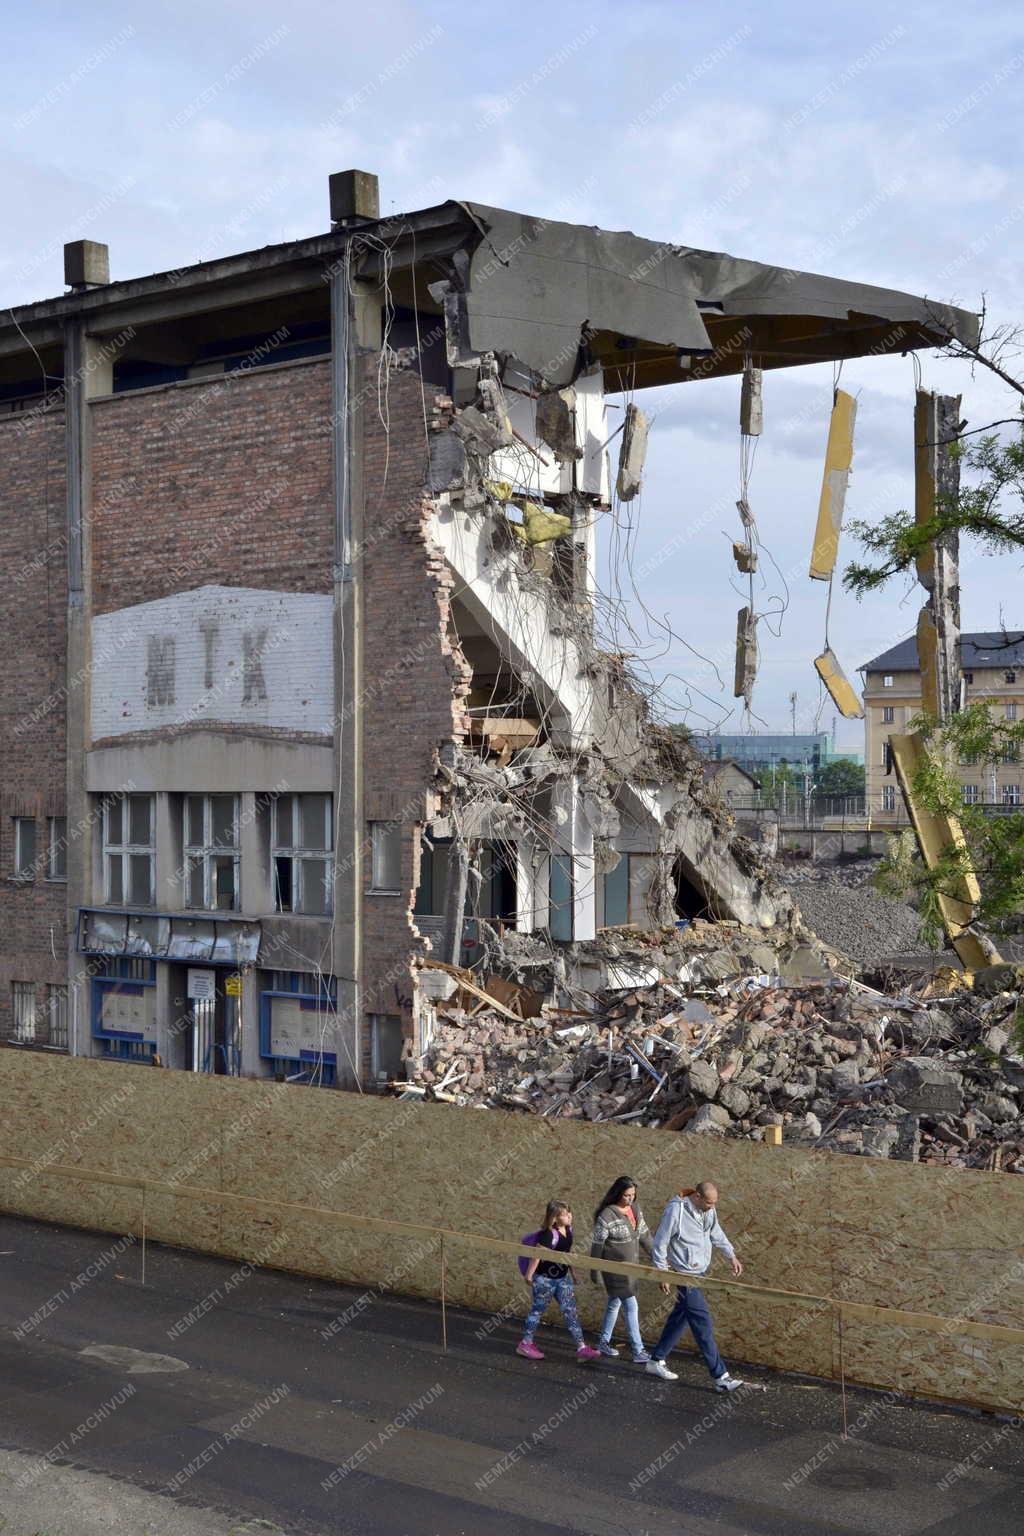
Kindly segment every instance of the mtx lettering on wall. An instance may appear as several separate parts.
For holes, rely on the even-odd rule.
[[[207,722],[259,726],[326,734],[332,731],[333,708],[332,598],[327,595],[279,592],[212,585],[98,616],[92,622],[93,655],[104,662],[92,670],[91,723],[93,740],[142,731]]]

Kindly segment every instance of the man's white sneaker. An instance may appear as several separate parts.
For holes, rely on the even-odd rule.
[[[678,1380],[678,1374],[669,1370],[664,1361],[653,1359],[646,1363],[645,1368],[646,1372],[659,1377],[664,1380]]]
[[[715,1380],[714,1387],[715,1391],[720,1392],[731,1392],[736,1390],[745,1385],[744,1381],[734,1377],[727,1373]]]

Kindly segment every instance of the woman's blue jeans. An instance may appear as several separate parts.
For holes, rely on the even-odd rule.
[[[638,1301],[636,1295],[623,1297],[609,1296],[600,1332],[600,1343],[610,1343],[615,1323],[621,1306],[624,1313],[625,1325],[632,1352],[636,1355],[644,1351],[644,1345],[640,1334]]]

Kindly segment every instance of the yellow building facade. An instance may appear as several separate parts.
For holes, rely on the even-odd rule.
[[[906,732],[921,709],[921,686],[915,638],[911,636],[862,666],[865,719],[865,786],[867,811],[873,822],[906,824],[907,816],[886,748],[889,736]],[[994,714],[1008,721],[1024,721],[1024,633],[978,632],[961,635],[961,661],[964,704],[986,700]],[[993,804],[1010,808],[1024,804],[1024,762],[1010,749],[996,762],[965,761],[956,765],[965,804]]]

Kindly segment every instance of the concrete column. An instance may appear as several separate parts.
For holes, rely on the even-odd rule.
[[[243,791],[239,797],[240,886],[239,897],[240,913],[247,917],[258,917],[273,910],[272,888],[256,805],[257,797],[255,791]]]
[[[260,1014],[259,1008],[260,996],[258,973],[254,967],[244,971],[241,1005],[241,1072],[243,1077],[269,1076],[269,1063],[262,1059],[259,1052]]]
[[[575,940],[582,941],[594,938],[596,933],[596,873],[593,832],[585,816],[578,781],[574,777],[556,782],[552,792],[552,805],[556,820],[555,834],[557,847],[572,856],[573,882],[573,932]],[[564,821],[558,814],[559,810],[564,813]]]
[[[89,708],[91,588],[91,499],[89,398],[112,391],[112,358],[85,332],[84,323],[74,316],[65,323],[65,358],[67,595],[66,706],[66,812],[69,829],[81,828],[81,836],[69,838],[67,853],[67,951],[69,996],[77,995],[78,1018],[73,1051],[83,1055],[96,1054],[91,1032],[91,986],[87,959],[76,952],[78,909],[92,898],[92,849],[100,831],[91,818],[84,771],[85,753],[89,744]]]
[[[960,631],[959,538],[955,530],[932,542],[917,558],[917,576],[930,598],[919,619],[918,647],[923,707],[945,721],[960,708],[960,672],[959,643]],[[915,520],[919,525],[930,520],[938,510],[956,500],[959,488],[959,460],[954,451],[962,399],[918,391],[915,406]]]
[[[155,906],[158,911],[179,910],[185,905],[185,888],[182,866],[181,840],[175,818],[172,813],[172,795],[161,792],[154,795],[154,825],[156,849],[155,860]]]

